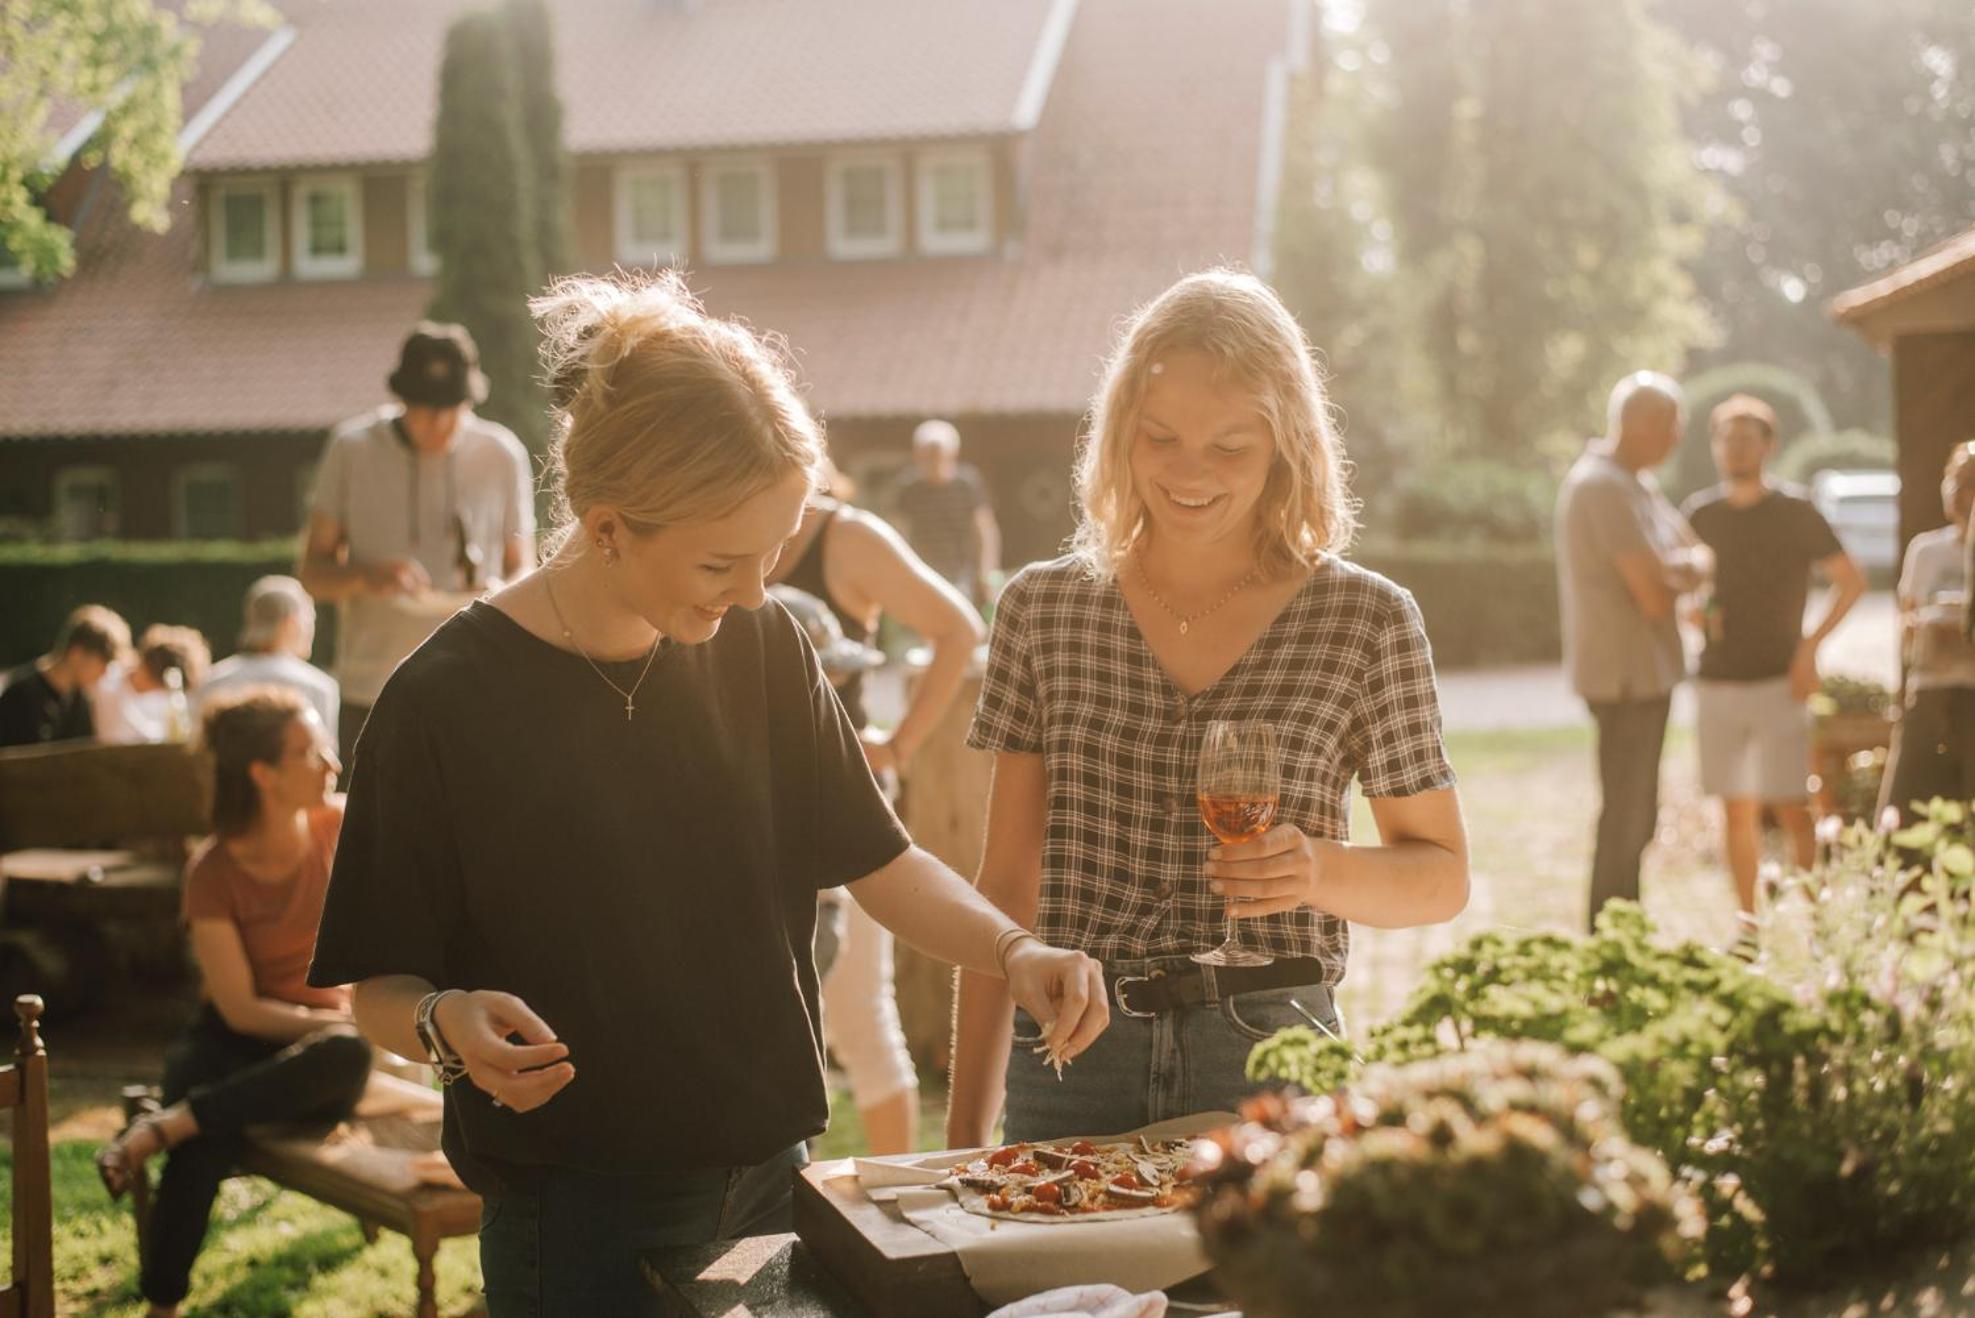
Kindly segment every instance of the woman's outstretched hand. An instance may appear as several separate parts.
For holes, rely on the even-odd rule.
[[[1084,953],[1053,947],[1037,939],[1024,938],[1009,949],[1005,965],[1008,990],[1015,1003],[1029,1013],[1043,1028],[1044,1044],[1050,1053],[1068,1060],[1083,1052],[1109,1025],[1109,1010],[1101,964]]]
[[[437,1003],[432,1014],[445,1040],[460,1056],[473,1083],[502,1106],[522,1113],[543,1105],[576,1077],[566,1046],[519,997],[499,991],[481,990],[448,994]]]

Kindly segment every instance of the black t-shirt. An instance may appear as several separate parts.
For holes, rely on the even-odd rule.
[[[470,1082],[448,1088],[444,1145],[465,1180],[486,1195],[539,1164],[626,1175],[758,1163],[825,1128],[828,1110],[819,1052],[816,977],[810,953],[816,892],[879,870],[910,843],[866,766],[857,737],[798,627],[779,605],[730,612],[715,638],[699,646],[664,644],[637,698],[635,719],[582,658],[538,639],[493,606],[478,602],[445,624],[393,673],[361,735],[310,982],[324,986],[401,972],[444,986],[515,993],[567,1042],[577,1078],[545,1105],[526,1114],[498,1108]],[[643,660],[604,668],[627,690]]]
[[[31,745],[54,741],[92,738],[95,733],[92,710],[88,697],[79,688],[65,695],[57,691],[33,662],[7,672],[4,690],[0,690],[0,746]]]
[[[1812,565],[1843,550],[1836,536],[1816,506],[1794,489],[1776,488],[1755,504],[1739,508],[1729,501],[1723,485],[1693,495],[1682,509],[1695,532],[1716,554],[1716,576],[1698,675],[1706,680],[1757,681],[1786,675],[1801,637]]]

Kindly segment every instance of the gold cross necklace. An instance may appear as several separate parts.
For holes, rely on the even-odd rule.
[[[635,697],[649,673],[663,639],[663,633],[656,634],[642,671],[637,679],[628,690],[618,685],[588,654],[575,637],[560,609],[549,577],[544,574],[543,581],[545,592],[564,639],[585,661],[596,675],[624,700],[625,718],[629,723],[635,715]]]
[[[1206,608],[1184,614],[1165,601],[1153,585],[1145,566],[1142,551],[1132,555],[1141,582],[1151,600],[1178,622],[1178,631],[1183,636],[1189,633],[1191,624],[1216,612],[1256,580],[1260,573],[1259,565],[1253,568],[1216,602]]]

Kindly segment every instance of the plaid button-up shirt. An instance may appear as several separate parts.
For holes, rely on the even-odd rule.
[[[1313,838],[1349,839],[1349,788],[1354,777],[1368,796],[1405,796],[1453,786],[1455,776],[1445,756],[1431,655],[1419,611],[1409,593],[1363,567],[1327,555],[1275,620],[1216,683],[1191,697],[1175,686],[1141,635],[1115,582],[1098,580],[1071,557],[1032,565],[1012,579],[998,602],[986,677],[968,744],[983,750],[1042,754],[1046,773],[1047,810],[1037,934],[1052,944],[1076,948],[1107,962],[1185,955],[1218,945],[1226,930],[1221,906],[1202,870],[1213,838],[1199,816],[1194,789],[1204,724],[1215,719],[1264,720],[1276,726],[1281,775],[1277,823],[1293,823]],[[1320,958],[1327,983],[1342,980],[1348,951],[1347,923],[1307,908],[1246,921],[1243,940],[1276,956]]]

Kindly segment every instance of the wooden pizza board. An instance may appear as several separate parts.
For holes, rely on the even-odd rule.
[[[817,1258],[876,1318],[979,1318],[987,1309],[970,1284],[956,1252],[905,1219],[891,1206],[873,1202],[865,1193],[848,1159],[811,1164],[800,1172],[795,1185],[793,1212],[796,1233]],[[914,1162],[926,1155],[913,1154],[880,1161]]]

